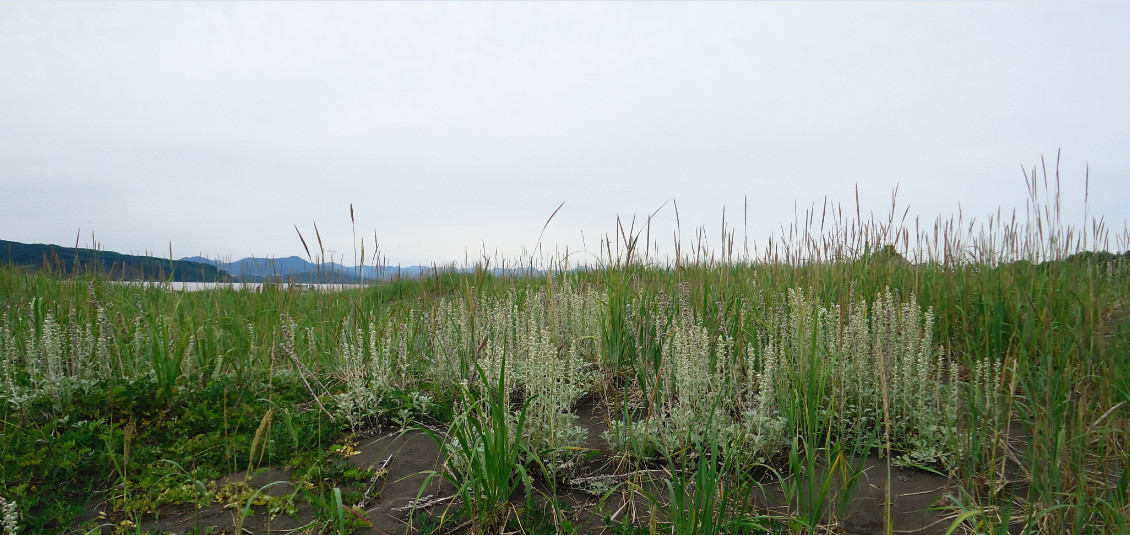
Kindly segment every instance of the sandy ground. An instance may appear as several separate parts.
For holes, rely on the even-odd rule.
[[[369,502],[358,512],[370,526],[359,528],[356,532],[390,535],[416,532],[408,524],[417,499],[441,501],[426,509],[433,514],[457,510],[452,487],[437,476],[421,489],[428,472],[442,470],[441,448],[422,430],[381,434],[359,442],[348,460],[360,468],[383,467],[387,472]],[[942,511],[935,510],[938,500],[948,492],[946,478],[929,472],[906,468],[890,467],[882,460],[872,457],[865,461],[863,471],[838,530],[849,535],[885,534],[885,498],[889,491],[893,533],[944,534],[950,523]],[[605,519],[628,520],[647,526],[654,509],[643,496],[625,486],[603,497],[568,488],[558,488],[556,501],[565,506],[567,518],[580,534],[601,534],[606,532]],[[199,533],[236,533],[236,516],[233,510],[216,505],[198,510],[190,505],[168,507],[142,524],[142,530],[183,533],[197,529]],[[299,496],[294,514],[280,514],[271,520],[261,506],[253,507],[253,513],[245,518],[242,526],[245,533],[320,533],[327,525],[318,521],[312,508]],[[580,470],[580,476],[598,476],[616,473],[616,462],[599,435],[607,426],[607,412],[592,404],[586,404],[579,408],[579,424],[590,431],[585,446],[593,452]],[[265,487],[264,492],[272,496],[285,496],[293,492],[295,474],[278,469],[265,469],[253,473],[247,485],[253,489]],[[766,477],[762,483],[764,490],[754,497],[754,512],[760,514],[783,510],[781,487],[774,477]],[[663,473],[657,470],[632,474],[633,482],[660,497],[668,493],[661,481]],[[239,473],[229,476],[228,481],[242,481],[248,474]],[[665,520],[660,512],[654,514],[659,521]]]

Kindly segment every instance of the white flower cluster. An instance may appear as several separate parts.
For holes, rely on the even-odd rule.
[[[381,397],[386,388],[384,384],[385,374],[380,373],[379,366],[372,357],[372,347],[364,341],[361,328],[343,329],[339,346],[340,366],[336,373],[343,383],[343,390],[334,394],[338,414],[346,419],[355,431],[372,419],[379,416]],[[373,336],[374,327],[370,318],[369,333]],[[376,342],[370,339],[370,343]]]
[[[977,406],[978,413],[985,419],[983,426],[993,427],[1004,423],[1008,419],[1007,409],[1008,401],[1005,394],[1007,390],[1003,384],[1004,376],[1001,360],[986,357],[977,363],[969,373],[970,395],[974,397],[974,402]]]
[[[523,389],[529,401],[526,428],[527,438],[537,449],[560,452],[569,446],[575,446],[584,441],[586,434],[584,429],[575,425],[576,418],[573,407],[585,393],[588,382],[585,367],[585,360],[574,346],[559,350],[550,332],[544,329],[525,333],[525,359],[522,380]]]
[[[0,398],[19,406],[40,398],[49,400],[56,410],[65,410],[74,394],[115,373],[111,366],[110,329],[103,309],[98,306],[94,323],[80,322],[72,313],[65,324],[60,322],[53,313],[47,311],[42,299],[36,297],[25,314],[4,314],[0,319],[0,362],[3,366],[3,389],[0,393]]]
[[[18,345],[14,329],[7,323],[8,313],[3,313],[0,317],[0,372],[3,382],[3,391],[0,391],[0,399],[10,400],[19,405],[24,402],[24,388],[18,383],[17,373],[23,367],[21,354],[18,350]]]
[[[599,298],[594,292],[578,290],[567,284],[550,285],[526,296],[512,290],[504,297],[479,303],[477,319],[482,320],[477,330],[484,338],[478,360],[487,378],[498,378],[502,357],[506,356],[508,372],[503,380],[505,390],[528,400],[525,437],[536,449],[562,452],[566,447],[579,445],[584,439],[586,431],[575,424],[574,406],[587,391],[591,379],[590,364],[598,360]]]
[[[746,421],[773,421],[774,412],[795,393],[805,396],[809,384],[820,384],[823,389],[820,405],[826,408],[820,416],[839,433],[848,434],[883,429],[884,385],[892,440],[905,460],[921,463],[942,461],[954,451],[958,402],[957,367],[946,359],[941,348],[933,343],[933,311],[919,308],[913,295],[903,303],[889,288],[869,304],[863,300],[851,302],[845,315],[838,306],[816,306],[799,290],[790,291],[785,309],[777,312],[777,331],[769,333],[769,340],[761,356],[747,355],[747,368],[758,371],[746,397],[753,412],[746,411]],[[760,443],[773,443],[760,433]],[[812,372],[822,375],[810,383]]]
[[[20,515],[15,501],[9,501],[0,495],[0,514],[2,514],[2,520],[0,520],[0,525],[3,529],[3,535],[16,535],[19,531],[19,525]]]
[[[535,292],[512,290],[501,296],[468,300],[444,300],[424,322],[431,331],[427,351],[438,356],[436,365],[449,371],[436,377],[437,382],[447,380],[476,395],[484,395],[501,383],[508,399],[525,400],[526,416],[523,438],[534,450],[543,452],[542,461],[555,468],[567,465],[568,447],[579,446],[585,437],[585,430],[576,425],[575,405],[588,391],[593,366],[598,358],[600,298],[594,291],[577,289],[568,284],[556,285],[551,279],[549,285]],[[506,427],[511,433],[517,426],[517,406],[512,406]]]
[[[770,343],[759,360],[753,349],[753,344],[749,345],[744,356],[745,366],[750,378],[738,399],[743,401],[741,413],[741,424],[738,428],[739,443],[743,445],[748,456],[755,462],[763,462],[768,454],[782,449],[786,442],[786,419],[782,416],[778,398],[779,393],[776,385],[786,384],[788,380],[788,370],[781,366],[781,359],[774,345]]]
[[[606,436],[614,446],[643,456],[688,452],[702,433],[706,417],[711,414],[714,430],[724,439],[736,439],[745,453],[758,461],[781,452],[805,418],[817,418],[807,425],[826,425],[840,435],[883,432],[884,379],[893,443],[906,461],[925,463],[943,461],[954,452],[959,393],[956,368],[932,340],[933,312],[919,308],[913,296],[903,302],[890,289],[877,296],[873,303],[852,299],[845,314],[837,305],[821,306],[794,288],[778,308],[768,313],[766,330],[738,345],[722,327],[714,334],[675,300],[660,298],[653,306],[636,301],[631,308],[654,313],[652,340],[660,340],[662,361],[652,380],[659,390],[641,384],[640,390],[656,400],[645,417],[616,423]],[[736,313],[745,318],[762,317],[744,301]],[[807,404],[814,404],[809,413],[801,414]]]
[[[711,334],[683,303],[690,301],[685,291],[678,301],[662,294],[651,304],[635,301],[628,310],[632,321],[638,321],[648,315],[652,316],[648,324],[653,331],[642,334],[637,342],[637,352],[642,355],[648,354],[650,344],[658,344],[659,363],[641,362],[649,376],[642,378],[649,384],[636,386],[641,394],[648,398],[644,404],[648,409],[646,417],[628,421],[614,421],[610,430],[603,435],[613,447],[644,457],[659,455],[670,457],[692,455],[707,433],[718,433],[724,441],[738,429],[729,412],[733,404],[732,377],[740,371],[731,358],[734,345],[726,333]],[[711,419],[711,430],[705,427],[708,414]]]
[[[508,396],[529,400],[525,437],[540,449],[558,449],[578,445],[584,438],[584,429],[575,425],[574,405],[587,393],[594,363],[598,360],[601,304],[598,293],[551,280],[547,286],[535,291],[511,290],[502,295],[483,298],[451,298],[440,301],[427,313],[410,312],[408,320],[379,322],[371,318],[366,329],[348,326],[343,330],[338,349],[342,361],[338,374],[345,388],[334,396],[343,415],[355,426],[379,416],[382,396],[390,390],[408,390],[414,385],[412,367],[425,368],[429,381],[444,388],[468,388],[480,394],[497,385],[504,359],[507,367],[501,381]]]
[[[404,324],[390,320],[381,323],[370,315],[364,331],[360,326],[343,328],[338,349],[341,364],[336,373],[343,383],[344,389],[334,395],[338,410],[354,429],[358,429],[383,416],[382,402],[391,391],[409,392],[417,383],[408,362],[413,358],[412,335],[411,327],[419,323],[419,314],[413,310],[409,312],[409,319]],[[409,398],[413,407],[423,408],[431,404],[426,395],[418,394]],[[398,420],[405,421],[412,415],[404,412],[411,410],[403,406],[399,414],[395,415]]]

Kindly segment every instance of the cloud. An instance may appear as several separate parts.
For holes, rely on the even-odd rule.
[[[682,236],[721,235],[722,212],[761,237],[793,222],[795,212],[829,201],[854,206],[857,183],[864,212],[886,213],[892,189],[923,218],[1024,206],[1021,167],[1063,148],[1065,188],[1074,194],[1091,163],[1091,212],[1120,227],[1130,213],[1130,167],[1119,141],[1130,137],[1130,44],[1120,25],[1130,13],[1124,4],[610,4],[580,3],[420,4],[382,3],[310,4],[14,4],[0,5],[0,183],[9,194],[0,203],[0,225],[8,239],[61,242],[92,221],[109,249],[163,249],[170,240],[191,255],[299,254],[294,227],[314,220],[339,250],[352,249],[347,207],[352,203],[391,254],[408,263],[452,260],[484,247],[518,257],[558,203],[567,202],[545,237],[574,250],[615,231],[615,219],[643,218],[670,199],[678,200]],[[671,204],[652,220],[661,236],[677,235]],[[51,205],[44,213],[25,209],[29,201]]]

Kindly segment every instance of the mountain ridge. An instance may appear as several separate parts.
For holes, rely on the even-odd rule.
[[[262,282],[276,280],[285,280],[308,283],[319,282],[348,283],[399,278],[415,278],[433,269],[429,266],[348,266],[334,262],[314,263],[297,256],[281,257],[249,257],[227,262],[200,256],[182,258],[182,260],[212,265],[230,274],[238,282]]]
[[[98,249],[82,248],[40,243],[30,244],[0,239],[0,264],[16,265],[47,269],[70,275],[86,271],[103,271],[113,280],[189,282],[232,282],[232,277],[212,264],[181,259],[175,260],[150,256],[125,254]]]
[[[457,267],[453,265],[367,266],[348,266],[334,262],[314,263],[297,256],[258,258],[254,256],[227,262],[211,259],[200,255],[175,259],[120,253],[113,251],[40,243],[31,244],[0,239],[0,264],[23,266],[35,269],[45,269],[68,275],[89,271],[101,271],[114,280],[188,282],[287,282],[303,284],[333,283],[338,284],[354,284],[401,279],[413,279],[428,275],[436,271],[466,273],[477,269],[473,267]],[[545,270],[525,268],[492,268],[485,271],[493,276],[543,275]]]

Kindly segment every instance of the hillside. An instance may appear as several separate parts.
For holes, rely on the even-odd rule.
[[[24,266],[52,270],[67,275],[84,272],[101,271],[114,280],[151,280],[186,282],[227,282],[232,280],[231,276],[213,265],[184,260],[170,260],[150,256],[128,255],[114,252],[83,248],[67,247],[51,244],[28,244],[0,239],[0,264]]]

